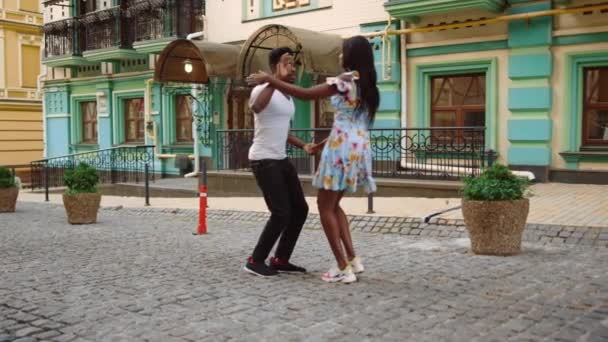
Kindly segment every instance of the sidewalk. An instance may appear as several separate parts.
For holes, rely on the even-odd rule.
[[[535,224],[598,227],[608,227],[608,185],[589,185],[550,183],[534,184],[531,188],[534,196],[530,198],[531,206],[528,223]],[[420,218],[450,208],[460,206],[460,198],[419,198],[397,197],[374,197],[374,214],[370,216],[379,216]],[[262,197],[239,197],[217,198],[209,197],[209,210],[232,210],[266,212],[267,210]],[[151,208],[169,208],[198,209],[198,198],[150,198]],[[144,206],[144,199],[140,197],[103,196],[102,206],[107,207],[123,206],[127,208]],[[367,198],[346,197],[342,203],[344,210],[350,215],[367,215]],[[19,201],[30,202],[44,202],[44,195],[22,191],[19,196]],[[460,209],[438,216],[447,219],[463,219]],[[311,213],[317,213],[316,198],[312,197],[307,197]],[[55,203],[62,203],[61,195],[51,193],[50,200]]]
[[[533,195],[530,199],[531,207],[528,219],[528,223],[534,223],[552,225],[583,226],[596,227],[608,227],[608,185],[565,184],[559,183],[542,183],[532,186],[531,190]],[[462,219],[462,212],[460,210],[439,216],[448,219]]]

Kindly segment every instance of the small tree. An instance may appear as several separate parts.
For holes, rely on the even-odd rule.
[[[529,180],[514,175],[506,166],[496,163],[483,171],[479,177],[468,177],[464,179],[463,197],[467,200],[482,201],[509,201],[523,199],[529,184]]]
[[[15,179],[15,178],[11,173],[8,168],[0,166],[0,188],[11,188],[16,186]]]
[[[82,193],[97,193],[97,187],[99,180],[96,170],[92,167],[85,163],[80,163],[74,170],[66,170],[64,177],[64,182],[68,188],[65,194],[72,195]]]

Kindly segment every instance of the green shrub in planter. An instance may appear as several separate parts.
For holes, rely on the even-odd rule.
[[[527,179],[515,176],[506,166],[496,163],[484,170],[479,177],[468,177],[464,179],[463,196],[465,200],[484,201],[503,201],[523,199],[530,182]]]
[[[10,213],[15,212],[16,203],[19,191],[19,184],[16,179],[6,167],[0,167],[0,213],[4,213],[6,212]]]
[[[475,254],[494,255],[514,255],[521,251],[522,236],[529,211],[529,199],[525,197],[529,183],[527,179],[520,178],[513,174],[506,166],[497,163],[483,171],[478,178],[465,178],[463,191],[462,212],[471,243],[471,249]]]
[[[99,178],[95,169],[84,163],[80,163],[75,169],[66,171],[64,175],[64,181],[68,188],[63,195],[63,200],[68,218],[69,224],[88,224],[97,222],[97,213],[100,205],[101,195],[98,191],[97,186],[99,182]]]
[[[85,163],[80,163],[75,169],[66,171],[64,175],[64,181],[67,187],[66,194],[71,195],[83,193],[97,193],[97,187],[99,180],[96,169]]]
[[[2,189],[16,187],[15,178],[9,170],[8,168],[0,166],[0,188],[4,188]]]

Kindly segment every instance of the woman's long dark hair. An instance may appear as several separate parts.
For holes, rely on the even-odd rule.
[[[343,67],[347,70],[359,72],[359,79],[358,84],[360,92],[361,102],[359,106],[363,107],[369,111],[369,121],[370,125],[373,123],[380,99],[379,91],[377,87],[377,75],[374,63],[373,51],[371,45],[366,38],[359,36],[355,36],[344,41],[343,46]]]

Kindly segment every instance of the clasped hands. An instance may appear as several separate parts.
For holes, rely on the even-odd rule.
[[[308,143],[303,146],[303,150],[308,154],[311,155],[315,155],[321,150],[322,146],[322,144]]]

